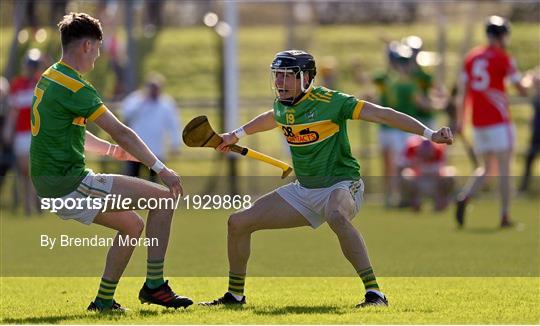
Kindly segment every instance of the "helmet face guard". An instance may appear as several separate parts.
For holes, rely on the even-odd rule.
[[[299,70],[299,67],[289,67],[287,68],[283,68],[271,69],[271,87],[275,95],[278,100],[285,103],[294,101],[295,97],[298,93],[298,89],[300,89],[301,93],[306,93],[313,83],[313,79],[311,79],[310,83],[306,86],[304,82],[304,71]],[[301,82],[298,88],[298,78]]]
[[[294,104],[302,94],[307,92],[313,84],[314,77],[316,73],[315,62],[312,56],[307,52],[295,50],[279,52],[274,59],[270,67],[271,75],[271,87],[274,92],[277,99],[284,104]],[[305,76],[306,72],[308,76],[307,84]]]

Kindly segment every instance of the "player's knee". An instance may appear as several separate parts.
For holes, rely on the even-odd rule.
[[[231,214],[228,220],[228,233],[231,234],[240,234],[249,231],[249,225],[241,212],[236,212],[232,214]]]
[[[144,203],[146,204],[146,208],[151,211],[156,210],[162,212],[168,212],[166,213],[161,213],[157,215],[161,218],[172,219],[176,205],[176,201],[167,188],[157,192],[154,197],[147,199]]]
[[[331,209],[327,214],[327,221],[329,225],[333,230],[340,229],[348,227],[350,223],[347,215],[343,210],[337,209]]]
[[[481,167],[476,168],[474,172],[475,177],[476,176],[483,177],[486,175],[487,171],[487,169],[486,168],[481,166]]]
[[[131,237],[140,237],[144,229],[145,223],[144,225],[144,221],[141,217],[137,216],[134,216],[130,221],[130,222],[124,231],[127,234]]]

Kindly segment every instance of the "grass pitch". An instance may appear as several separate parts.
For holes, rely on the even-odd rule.
[[[518,278],[512,277],[474,278],[431,277],[417,278],[385,277],[380,280],[390,301],[389,308],[369,308],[360,310],[353,307],[361,298],[361,286],[358,279],[338,277],[324,278],[256,277],[247,279],[248,305],[239,308],[191,306],[186,310],[175,310],[139,304],[136,295],[143,279],[127,278],[122,280],[117,291],[116,299],[131,310],[124,316],[108,315],[104,316],[84,311],[98,285],[96,279],[82,278],[12,278],[2,279],[2,323],[10,323],[131,324],[336,324],[533,324],[540,322],[539,298],[539,278]],[[171,278],[173,287],[196,300],[212,300],[223,293],[227,282],[226,278],[203,277],[199,278]]]
[[[502,230],[497,229],[498,204],[490,198],[483,198],[473,205],[466,230],[455,230],[451,210],[437,215],[426,209],[417,215],[406,211],[386,210],[368,201],[354,221],[355,226],[364,233],[379,282],[390,301],[390,307],[359,310],[353,307],[363,298],[362,283],[340,253],[338,241],[326,225],[314,231],[307,228],[258,232],[253,235],[252,253],[246,284],[247,305],[242,308],[213,307],[209,308],[196,306],[176,311],[140,304],[136,297],[145,277],[145,249],[138,247],[117,290],[116,299],[131,310],[126,316],[103,316],[86,312],[85,308],[94,297],[97,290],[107,248],[58,248],[51,250],[39,246],[39,235],[44,233],[49,235],[68,234],[72,236],[113,235],[99,226],[87,227],[74,222],[65,222],[50,214],[29,219],[19,218],[2,209],[1,240],[2,265],[0,323],[146,324],[362,324],[536,324],[540,322],[539,205],[537,198],[519,198],[513,202],[513,215],[520,223],[516,229]],[[223,294],[227,287],[226,236],[226,219],[229,211],[180,211],[176,213],[165,269],[166,275],[177,292],[198,301],[212,300]]]

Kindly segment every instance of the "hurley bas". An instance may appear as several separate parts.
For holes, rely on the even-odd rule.
[[[48,235],[42,234],[40,238],[40,247],[46,247],[52,250],[57,243],[61,247],[109,247],[114,244],[115,238],[111,237],[100,237],[97,235],[90,237],[73,237],[63,234],[58,237],[52,237]],[[159,246],[158,238],[149,238],[143,237],[139,238],[131,237],[128,235],[118,235],[117,241],[119,246],[132,246],[155,247]]]

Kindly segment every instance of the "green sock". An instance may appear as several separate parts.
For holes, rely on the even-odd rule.
[[[116,288],[118,284],[118,281],[112,281],[102,278],[100,284],[99,290],[95,300],[95,304],[102,308],[111,308],[113,304],[113,298]]]
[[[380,291],[376,279],[375,275],[371,266],[368,268],[360,271],[356,271],[362,280],[363,283],[366,291],[371,290],[373,290]]]
[[[164,260],[157,260],[153,261],[149,260],[147,262],[147,268],[146,285],[151,289],[156,289],[166,282],[165,281],[163,276]]]
[[[236,274],[229,272],[229,281],[228,292],[239,296],[243,296],[244,291],[245,279],[246,275],[242,275]]]

